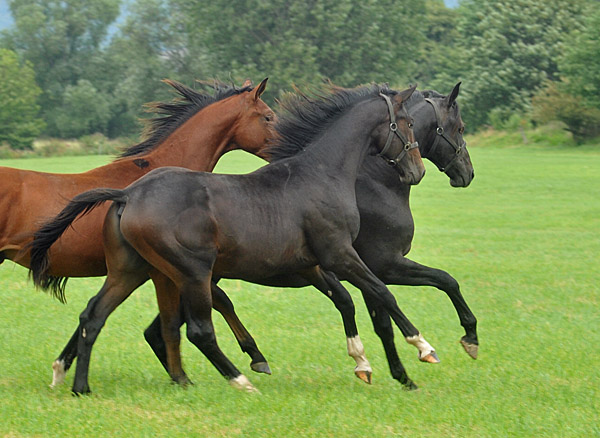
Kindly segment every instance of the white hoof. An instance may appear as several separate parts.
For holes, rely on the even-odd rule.
[[[241,375],[235,378],[229,380],[230,385],[234,388],[240,390],[250,393],[261,393],[258,389],[251,384],[247,377],[241,374]]]
[[[64,383],[66,374],[64,361],[60,360],[55,360],[52,365],[53,373],[53,380],[49,387],[53,388]]]

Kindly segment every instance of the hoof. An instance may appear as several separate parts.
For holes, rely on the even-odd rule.
[[[355,370],[355,374],[359,379],[368,384],[372,384],[372,373],[371,371],[361,370]]]
[[[272,374],[271,370],[267,362],[259,362],[255,363],[251,363],[251,369],[256,372],[258,373],[262,373],[270,375]]]
[[[186,376],[188,375],[182,375],[184,376],[172,377],[171,376],[173,383],[174,383],[182,387],[185,387],[193,385],[193,382]]]
[[[230,379],[229,382],[232,387],[239,390],[250,393],[256,393],[260,394],[260,392],[257,388],[253,386],[249,380],[243,375],[239,375],[238,377]]]
[[[470,343],[466,341],[462,338],[460,342],[464,349],[467,353],[472,359],[477,359],[478,353],[478,345],[476,344]]]
[[[435,364],[436,363],[440,363],[440,360],[437,355],[435,351],[431,351],[430,353],[424,356],[419,358],[419,360],[423,362]]]
[[[72,391],[73,396],[77,396],[78,397],[84,395],[89,395],[91,394],[91,390],[88,388],[84,388],[86,389],[79,390],[74,387],[73,386]]]
[[[418,390],[418,386],[411,380],[409,379],[407,382],[403,383],[402,384],[402,389],[408,391],[413,391]]]

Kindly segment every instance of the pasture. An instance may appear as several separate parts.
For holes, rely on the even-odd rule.
[[[0,266],[0,437],[88,436],[251,437],[413,437],[566,437],[599,436],[600,382],[598,343],[600,339],[600,269],[600,149],[524,147],[469,148],[477,177],[467,189],[452,189],[446,177],[427,161],[428,176],[411,193],[416,226],[411,259],[447,271],[458,280],[465,298],[477,317],[480,346],[478,361],[471,360],[457,343],[463,332],[451,303],[443,293],[431,288],[391,287],[402,309],[437,351],[442,362],[436,365],[418,363],[416,350],[404,342],[397,329],[397,348],[409,375],[421,389],[407,393],[390,377],[381,343],[374,333],[359,292],[350,289],[356,303],[358,328],[375,373],[370,387],[353,376],[354,363],[348,355],[340,317],[330,302],[313,289],[283,290],[230,281],[220,283],[236,304],[236,310],[271,364],[273,376],[253,374],[222,317],[214,315],[218,339],[223,350],[260,390],[261,394],[244,394],[231,388],[199,351],[183,340],[184,367],[195,385],[184,390],[172,384],[141,335],[157,312],[153,290],[145,284],[110,317],[94,349],[90,371],[91,397],[71,397],[72,369],[64,386],[50,390],[51,364],[77,325],[79,313],[103,281],[99,278],[69,280],[66,306],[33,288],[24,269],[8,261]],[[58,172],[77,172],[106,163],[108,156],[0,160],[0,165]],[[244,153],[231,153],[219,163],[216,172],[247,172],[263,162]]]

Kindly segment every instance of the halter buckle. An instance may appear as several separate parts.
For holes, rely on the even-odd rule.
[[[442,126],[438,126],[440,127],[437,127],[436,131],[438,135],[443,135],[444,133],[444,128]]]
[[[392,122],[389,127],[392,132],[396,132],[398,128],[398,126],[396,122]]]

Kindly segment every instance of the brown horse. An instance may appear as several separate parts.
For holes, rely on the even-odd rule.
[[[201,90],[196,91],[174,81],[164,80],[177,91],[180,97],[168,103],[154,103],[149,106],[158,116],[149,121],[146,140],[125,150],[117,160],[104,166],[79,174],[54,174],[0,167],[0,208],[3,214],[0,218],[0,263],[7,259],[28,267],[30,262],[29,252],[23,250],[40,223],[58,213],[74,195],[82,191],[97,187],[122,188],[156,168],[164,166],[180,166],[195,170],[212,171],[218,160],[225,153],[234,149],[241,149],[263,157],[263,148],[273,133],[274,112],[259,98],[266,88],[267,78],[254,88],[248,80],[241,88],[215,83],[210,87],[204,82]],[[102,237],[102,225],[107,208],[101,208],[75,222],[51,251],[52,272],[58,275],[81,277],[107,275]],[[61,382],[74,357],[67,357],[67,364],[53,364],[54,373],[53,385]],[[215,298],[215,309],[221,312],[232,305],[223,293]],[[255,345],[248,347],[259,364],[266,361]],[[243,327],[235,315],[228,311],[224,315],[228,323]],[[156,289],[169,287],[168,282],[159,276],[154,278]],[[62,292],[57,297],[64,302],[64,283],[52,285]]]
[[[80,174],[56,174],[0,167],[0,263],[7,259],[24,266],[29,267],[29,251],[21,251],[30,240],[41,222],[56,215],[72,197],[83,191],[98,187],[122,188],[156,168],[166,166],[180,166],[199,171],[211,171],[224,153],[239,148],[260,156],[267,139],[271,136],[274,113],[260,98],[266,86],[267,78],[253,89],[248,81],[240,88],[215,83],[212,95],[204,90],[196,91],[174,81],[165,80],[181,97],[169,103],[155,103],[150,106],[159,116],[150,121],[146,140],[129,148],[116,160],[104,166]],[[101,229],[108,205],[75,222],[72,229],[68,230],[51,251],[52,273],[66,277],[85,277],[106,275],[106,268]]]

